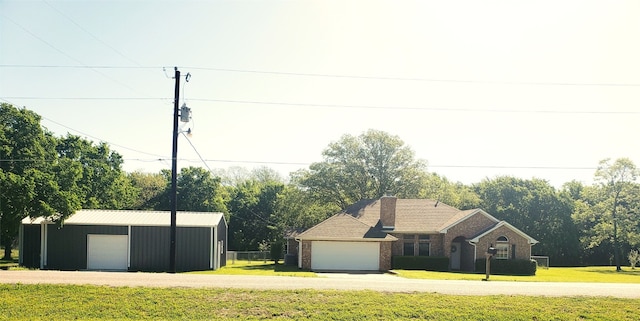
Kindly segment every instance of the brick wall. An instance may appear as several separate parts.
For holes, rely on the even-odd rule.
[[[382,271],[386,271],[391,269],[392,244],[392,242],[380,242],[379,268]]]
[[[531,253],[531,245],[529,244],[527,239],[503,225],[480,239],[476,246],[478,258],[483,258],[487,249],[490,244],[497,245],[497,237],[504,236],[508,239],[509,249],[509,259],[511,259],[513,254],[512,253],[513,245],[515,245],[515,259],[530,259]]]
[[[396,210],[396,206],[397,198],[392,196],[383,196],[380,200],[380,221],[383,227],[391,227],[395,226]]]
[[[468,218],[462,222],[448,229],[443,241],[444,256],[451,257],[451,242],[457,237],[461,237],[464,239],[468,239],[487,229],[496,223],[484,215],[480,213],[476,213],[476,214]],[[464,257],[467,259],[472,256]]]
[[[302,241],[301,243],[302,249],[302,269],[311,269],[311,241]]]

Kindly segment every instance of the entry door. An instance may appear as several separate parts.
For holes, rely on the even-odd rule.
[[[128,266],[128,235],[109,235],[89,234],[87,237],[87,269],[92,270],[127,270]]]
[[[452,242],[451,249],[451,258],[450,256],[451,262],[451,269],[454,270],[459,270],[460,268],[460,261],[461,243],[457,242]]]

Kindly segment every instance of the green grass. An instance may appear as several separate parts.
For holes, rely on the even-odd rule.
[[[519,276],[491,275],[489,279],[498,281],[541,282],[590,282],[623,283],[640,283],[640,269],[631,269],[627,267],[620,272],[615,272],[615,267],[607,266],[599,267],[552,267],[548,269],[538,269],[535,276]],[[398,275],[405,278],[428,279],[451,280],[479,280],[484,278],[485,274],[464,273],[456,272],[438,272],[424,271],[394,270]]]
[[[290,266],[282,264],[276,264],[272,261],[267,261],[267,264],[262,261],[237,261],[233,262],[228,261],[226,266],[214,271],[203,271],[189,272],[187,273],[200,274],[215,274],[238,275],[251,275],[274,276],[287,276],[310,277],[316,277],[317,275],[312,272],[298,269],[297,266]]]
[[[19,254],[18,250],[14,249],[12,249],[12,260],[1,260],[0,258],[0,269],[14,269],[18,267],[18,262]],[[0,257],[1,259],[4,255],[4,248],[0,248]]]
[[[640,316],[640,299],[565,297],[487,296],[482,297],[456,296],[427,293],[383,293],[371,291],[325,291],[303,290],[290,291],[276,290],[265,291],[230,289],[140,288],[93,286],[32,285],[0,285],[0,320],[223,320],[243,319],[247,320],[268,319],[293,320],[412,320],[420,319],[449,320],[637,320]]]

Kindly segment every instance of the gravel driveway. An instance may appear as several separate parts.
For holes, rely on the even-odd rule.
[[[118,272],[62,271],[0,270],[0,283],[20,284],[85,284],[114,286],[175,287],[200,288],[214,287],[219,288],[267,289],[288,290],[296,289],[339,290],[368,290],[388,292],[426,292],[461,295],[501,295],[564,296],[605,296],[627,298],[640,298],[640,284],[612,283],[568,283],[546,282],[464,281],[452,280],[422,280],[408,279],[386,274],[349,274],[345,273],[331,274],[320,273],[318,278],[295,277],[218,275]]]

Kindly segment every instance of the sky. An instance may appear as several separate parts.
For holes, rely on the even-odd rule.
[[[544,179],[557,187],[573,179],[590,185],[600,159],[627,157],[640,166],[640,41],[640,2],[636,1],[284,1],[271,0],[253,1],[110,1],[0,0],[0,101],[31,109],[43,117],[42,125],[58,136],[72,134],[107,143],[125,158],[124,170],[154,172],[171,168],[172,128],[176,66],[181,73],[179,103],[192,109],[192,121],[181,124],[183,132],[190,128],[192,137],[179,136],[178,167],[199,166],[215,171],[237,166],[249,169],[266,166],[288,177],[289,173],[322,160],[322,151],[345,134],[357,136],[373,128],[400,137],[428,166],[429,171],[468,185],[503,175]]]

